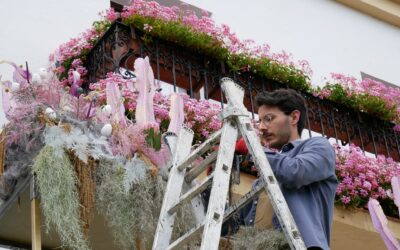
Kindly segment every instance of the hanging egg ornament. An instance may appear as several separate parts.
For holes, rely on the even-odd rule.
[[[11,87],[12,92],[18,91],[20,88],[20,84],[17,82],[12,82]]]
[[[32,83],[35,84],[40,84],[42,79],[41,78],[39,74],[35,73],[32,75]]]
[[[57,118],[57,114],[56,113],[52,108],[48,107],[47,109],[46,107],[45,113],[49,118],[53,120]]]
[[[111,135],[112,131],[112,125],[109,123],[106,124],[102,127],[101,132],[102,135],[107,137]]]
[[[112,108],[111,105],[106,105],[102,108],[102,112],[107,116],[110,116],[112,112]]]
[[[46,68],[40,68],[39,70],[39,74],[42,79],[46,79],[48,75],[48,70],[47,72]]]

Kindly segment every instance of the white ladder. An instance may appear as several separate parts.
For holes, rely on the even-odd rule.
[[[291,249],[306,249],[303,241],[299,232],[261,145],[258,137],[252,126],[247,110],[243,104],[244,94],[244,89],[228,78],[222,78],[221,87],[229,104],[222,111],[220,115],[223,122],[222,129],[213,134],[202,144],[191,153],[190,150],[193,138],[193,133],[190,129],[182,128],[178,136],[166,136],[167,140],[173,153],[172,164],[153,244],[153,250],[180,249],[197,235],[202,233],[201,250],[217,250],[219,243],[222,223],[250,201],[265,188]],[[237,203],[226,209],[226,202],[235,147],[239,132],[244,139],[262,180],[263,185],[259,185],[240,199]],[[176,211],[190,201],[196,215],[197,226],[170,244]],[[212,184],[207,212],[205,216],[199,194]],[[192,168],[191,163],[198,157],[209,151],[220,140],[219,149],[211,154],[198,166]],[[216,161],[214,172],[199,183],[194,185],[195,178],[206,169],[208,165]],[[186,193],[183,189],[189,189]]]

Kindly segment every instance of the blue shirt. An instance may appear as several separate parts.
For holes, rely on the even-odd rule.
[[[289,143],[285,145],[280,153],[267,151],[266,155],[274,173],[281,186],[281,189],[284,196],[295,221],[305,243],[306,247],[319,247],[323,249],[330,249],[330,234],[332,223],[335,193],[337,185],[337,179],[335,173],[335,153],[333,148],[327,139],[322,137],[313,137],[304,141],[298,140]],[[254,222],[257,201],[255,201],[245,219],[245,224],[249,225]]]

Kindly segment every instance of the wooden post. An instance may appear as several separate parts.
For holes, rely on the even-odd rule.
[[[41,217],[40,202],[36,188],[35,181],[35,175],[31,180],[31,228],[32,246],[32,250],[41,250]]]

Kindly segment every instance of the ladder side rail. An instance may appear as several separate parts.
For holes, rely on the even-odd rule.
[[[158,222],[152,249],[155,250],[163,250],[167,248],[169,244],[171,237],[175,218],[175,214],[169,215],[168,210],[172,204],[176,203],[179,199],[181,193],[182,187],[184,181],[185,171],[179,171],[178,166],[182,161],[184,159],[189,155],[193,138],[193,133],[189,128],[183,127],[180,131],[179,135],[176,141],[176,145],[171,145],[171,149],[175,151],[173,154],[172,166],[169,175],[168,182],[166,188]]]
[[[250,118],[247,116],[239,116],[237,117],[239,129],[252,156],[256,167],[261,177],[266,184],[265,189],[271,202],[275,212],[281,225],[287,240],[292,250],[293,249],[306,249],[305,245],[285,199],[278,183],[262,147],[258,136],[252,127]]]
[[[254,197],[261,193],[264,189],[263,185],[258,185],[252,190],[246,194],[241,198],[236,203],[232,205],[225,211],[223,219],[223,222],[227,221],[228,219],[234,215],[236,211],[242,208],[247,204],[252,201]],[[170,245],[168,249],[170,250],[173,249],[182,249],[184,246],[184,244],[188,243],[193,237],[201,233],[204,227],[204,223],[201,223],[182,236]]]
[[[217,250],[218,248],[223,219],[229,187],[229,181],[233,162],[235,146],[238,134],[238,130],[234,123],[230,120],[226,119],[223,126],[220,147],[214,171],[214,175],[210,197],[206,217],[200,250]]]

